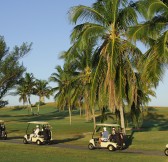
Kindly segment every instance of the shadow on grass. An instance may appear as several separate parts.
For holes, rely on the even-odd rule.
[[[61,120],[67,117],[69,117],[69,115],[68,111],[63,111],[65,112],[61,111],[62,112],[56,111],[54,111],[49,113],[43,114],[45,113],[41,114],[37,114],[27,115],[25,113],[24,118],[22,114],[22,118],[19,119],[18,117],[17,121],[23,122],[36,121],[44,121],[57,120]],[[72,113],[72,117],[73,116],[79,115],[79,112],[75,111],[73,111]]]
[[[25,115],[24,118],[17,119],[17,121],[22,122],[37,121],[48,121],[52,119],[59,120],[63,119],[66,117],[64,116],[58,116],[57,113],[53,112],[53,113],[46,114],[42,114],[36,115],[38,114],[30,115]]]
[[[78,140],[84,138],[84,135],[78,135],[72,138],[68,138],[60,140],[53,140],[54,145],[55,144],[59,144],[69,142]]]
[[[18,139],[23,139],[23,136],[16,136],[18,135],[12,136],[9,134],[14,133],[21,131],[17,129],[14,130],[9,130],[11,131],[7,130],[7,137],[8,135],[7,139],[9,140]]]
[[[144,120],[143,119],[143,123],[141,127],[141,131],[151,131],[149,130],[155,129],[161,131],[168,130],[168,118],[166,118],[166,114],[160,114],[156,112],[148,112]]]
[[[23,136],[14,136],[6,138],[9,140],[22,139],[23,139]]]
[[[0,115],[0,118],[11,117],[13,115]]]
[[[168,130],[168,123],[167,125],[168,121],[168,114],[161,112],[160,112],[155,108],[151,107],[149,108],[148,109],[147,114],[145,116],[143,120],[143,122],[140,128],[132,128],[131,132],[130,134],[126,136],[126,144],[128,148],[129,146],[133,144],[132,143],[134,138],[134,134],[138,132],[143,132],[155,130],[160,131],[164,131]]]
[[[127,134],[124,138],[126,146],[126,148],[130,148],[128,147],[131,146],[134,138],[133,134],[134,136],[135,131],[132,131],[131,134]]]

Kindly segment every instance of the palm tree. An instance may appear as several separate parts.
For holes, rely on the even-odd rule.
[[[33,113],[32,110],[31,102],[30,97],[33,93],[34,83],[35,85],[34,79],[35,79],[32,73],[31,74],[29,73],[25,73],[25,77],[22,77],[18,82],[16,86],[16,92],[12,92],[9,94],[13,95],[17,95],[21,96],[19,98],[19,102],[23,101],[23,104],[28,103],[28,109],[30,109],[31,113]]]
[[[168,62],[168,27],[168,2],[165,0],[154,0],[148,1],[144,0],[140,0],[139,2],[139,6],[141,6],[136,9],[139,11],[146,21],[139,24],[130,28],[129,33],[130,38],[135,41],[141,41],[147,48],[147,50],[142,61],[144,66],[141,68],[140,73],[142,73],[142,79],[146,82],[150,82],[154,88],[155,87],[157,86],[159,81],[161,80]]]
[[[90,106],[91,93],[90,88],[91,90],[91,84],[93,73],[93,69],[95,66],[96,62],[96,58],[94,54],[94,50],[95,42],[91,40],[88,39],[87,41],[89,45],[86,46],[84,45],[80,47],[78,46],[79,42],[78,41],[73,44],[69,49],[68,51],[63,53],[61,57],[62,58],[65,60],[65,65],[71,69],[73,68],[74,73],[72,73],[73,75],[73,81],[76,88],[75,90],[76,94],[76,98],[74,98],[76,102],[80,103],[79,105],[81,105],[81,98],[82,98],[83,104],[85,111],[86,118],[87,122],[90,118],[91,120],[91,104]],[[93,116],[94,124],[95,126],[95,120],[94,115]],[[92,111],[93,115],[95,113],[93,113],[93,108]],[[80,108],[80,113],[81,111],[81,106]]]
[[[31,102],[30,97],[33,93],[33,89],[35,84],[35,80],[34,82],[35,79],[32,73],[25,73],[25,77],[21,78],[19,82],[16,94],[18,94],[25,95],[20,98],[24,97],[24,102],[28,102],[30,111],[32,112],[30,113],[34,113],[32,111],[32,106]],[[25,94],[20,94],[23,93]]]
[[[137,10],[144,19],[144,21],[139,23],[138,25],[131,27],[128,31],[129,38],[135,42],[140,41],[146,46],[147,50],[141,60],[141,64],[138,65],[139,73],[141,74],[139,80],[141,80],[141,85],[139,90],[140,94],[138,98],[143,105],[146,105],[150,100],[149,96],[155,96],[154,90],[157,86],[159,82],[162,78],[164,74],[164,72],[167,66],[168,58],[168,27],[168,1],[162,0],[154,0],[148,1],[144,0],[140,0],[137,5]]]
[[[28,102],[26,90],[26,88],[23,84],[23,86],[18,86],[16,90],[17,91],[11,94],[14,95],[19,95],[19,102],[23,102],[23,105],[26,105],[24,104]]]
[[[52,87],[48,86],[48,82],[45,80],[38,80],[38,78],[35,82],[35,85],[33,91],[34,89],[34,94],[39,96],[38,111],[38,113],[39,115],[40,103],[44,103],[45,102],[44,99],[45,97],[49,98],[51,94],[51,88]]]
[[[97,89],[104,87],[104,91],[108,96],[108,107],[111,111],[120,110],[121,126],[125,133],[124,114],[123,106],[124,104],[124,99],[126,99],[125,89],[126,85],[126,79],[130,86],[131,87],[137,82],[133,80],[136,79],[135,75],[136,63],[141,56],[141,52],[132,44],[128,41],[126,37],[126,33],[128,26],[135,24],[137,21],[137,16],[132,4],[133,3],[129,4],[127,0],[122,1],[120,0],[98,0],[90,7],[81,5],[77,6],[71,8],[70,13],[70,18],[71,22],[75,23],[80,20],[84,20],[84,23],[76,25],[71,35],[72,43],[79,42],[78,47],[87,45],[87,39],[91,39],[95,40],[97,48],[98,46],[97,54],[99,58],[98,64],[95,70],[95,74],[93,80],[91,92],[92,92],[92,104],[94,106],[97,95]]]
[[[30,106],[31,114],[32,112],[32,106],[31,102],[30,97],[33,93],[33,88],[35,84],[35,79],[33,74],[31,73],[26,73],[24,78],[23,81],[22,85],[23,83],[26,88],[26,90],[29,106]]]
[[[68,107],[70,122],[70,126],[72,122],[72,110],[73,100],[75,95],[74,94],[75,92],[72,85],[73,84],[71,80],[71,69],[66,69],[66,67],[65,66],[62,70],[61,66],[57,66],[56,68],[57,72],[52,74],[51,73],[50,81],[54,82],[58,84],[58,86],[53,88],[52,91],[56,93],[54,97],[56,101],[57,105],[58,108],[59,106],[59,109],[63,109],[63,111],[65,107]]]

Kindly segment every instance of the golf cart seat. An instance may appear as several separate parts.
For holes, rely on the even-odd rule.
[[[100,140],[103,142],[108,142],[110,140],[106,138],[105,138]]]

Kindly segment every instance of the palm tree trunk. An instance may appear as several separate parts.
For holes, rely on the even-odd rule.
[[[29,104],[27,102],[27,106],[28,114],[29,116]]]
[[[30,100],[30,96],[28,96],[29,107],[32,114],[32,105]]]
[[[80,105],[80,118],[82,115],[82,109]]]
[[[94,128],[95,130],[96,124],[95,111],[93,108],[92,108],[92,116],[93,118]]]
[[[71,119],[72,121],[71,116],[71,106],[70,105],[68,106],[69,114],[70,124],[70,126],[72,122]]]
[[[40,96],[40,102],[46,103],[45,102],[45,100],[44,96]]]
[[[126,134],[125,125],[124,117],[124,113],[123,108],[121,103],[120,108],[120,115],[121,125],[122,131],[125,135]]]
[[[80,118],[82,116],[82,112],[81,101],[79,99],[78,104],[80,111]]]
[[[40,105],[40,101],[37,106],[37,113],[39,116]]]
[[[85,92],[85,109],[86,121],[89,121],[90,117],[89,103],[89,97],[87,92]]]

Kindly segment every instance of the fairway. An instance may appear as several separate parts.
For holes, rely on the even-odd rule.
[[[54,104],[48,104],[41,107],[39,116],[33,115],[35,116],[28,115],[27,109],[22,109],[17,107],[13,108],[6,108],[0,109],[0,119],[5,120],[8,134],[8,140],[6,141],[0,140],[1,160],[2,162],[21,161],[27,162],[34,161],[46,162],[47,161],[61,161],[59,162],[68,161],[80,161],[84,162],[86,161],[90,162],[95,161],[127,161],[131,162],[136,161],[142,161],[147,162],[152,161],[157,162],[164,161],[168,160],[166,156],[165,157],[163,151],[167,142],[166,138],[167,134],[167,124],[168,110],[165,108],[157,108],[149,109],[145,114],[145,118],[142,130],[135,130],[134,132],[128,131],[129,139],[127,143],[129,146],[126,150],[120,151],[110,152],[106,149],[102,149],[88,150],[88,142],[91,137],[93,129],[93,122],[85,122],[85,116],[80,116],[78,111],[73,111],[72,121],[72,125],[69,125],[69,121],[68,112],[60,112],[55,108]],[[22,141],[26,130],[27,124],[30,121],[47,121],[51,124],[53,133],[54,144],[48,145],[37,146],[36,144],[29,144],[25,145]],[[37,107],[33,107],[35,114]]]

